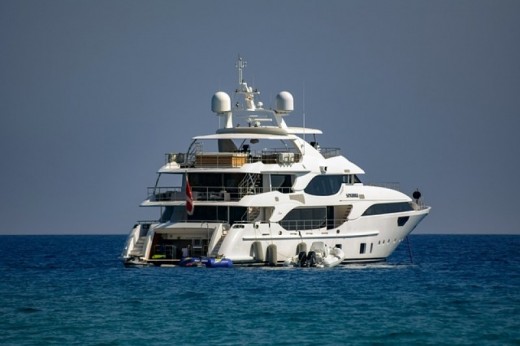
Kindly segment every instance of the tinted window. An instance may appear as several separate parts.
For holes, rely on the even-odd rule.
[[[398,221],[397,222],[399,227],[400,227],[404,226],[409,219],[409,216],[401,216],[403,217],[398,217]]]
[[[165,222],[170,221],[171,218],[173,213],[174,207],[170,206],[167,206],[164,210],[162,215],[160,219],[160,222]]]
[[[333,175],[321,175],[313,178],[305,189],[305,193],[318,196],[327,196],[335,194],[338,192],[343,182],[343,176]]]
[[[199,205],[194,208],[194,214],[190,216],[186,215],[185,210],[183,206],[182,211],[184,216],[185,214],[188,221],[207,221],[211,222],[214,221],[221,222],[226,221],[231,225],[239,221],[243,221],[247,208],[243,207],[229,207],[229,219],[228,216],[228,207],[218,206],[203,206]]]
[[[326,226],[325,225],[326,219],[326,208],[307,208],[303,209],[294,209],[289,212],[279,224],[287,230],[299,230],[314,229]]]
[[[287,193],[291,192],[291,188],[293,184],[293,176],[291,175],[280,175],[275,174],[271,175],[271,180],[272,190],[275,191],[279,191],[283,193]]]
[[[398,203],[389,203],[375,204],[369,207],[363,214],[363,216],[376,215],[382,214],[395,213],[413,210],[409,202],[400,202]]]

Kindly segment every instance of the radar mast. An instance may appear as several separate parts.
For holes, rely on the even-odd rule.
[[[255,111],[257,108],[255,104],[255,94],[259,94],[258,90],[251,87],[247,85],[247,84],[243,78],[243,69],[247,66],[247,62],[239,55],[236,65],[238,71],[239,79],[239,88],[235,89],[237,94],[242,94],[244,98],[245,104],[245,110],[250,111]]]

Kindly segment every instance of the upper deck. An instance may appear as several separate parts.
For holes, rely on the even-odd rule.
[[[254,151],[247,149],[239,150],[232,152],[212,152],[198,151],[186,153],[169,153],[165,154],[165,165],[172,169],[179,168],[239,168],[246,164],[259,162],[263,164],[271,164],[283,166],[294,164],[302,161],[302,154],[297,152],[289,151],[285,148],[274,148],[274,149]],[[340,155],[340,148],[324,148],[320,150],[324,158],[328,158]]]

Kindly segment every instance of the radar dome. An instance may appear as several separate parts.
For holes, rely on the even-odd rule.
[[[216,113],[223,113],[230,112],[231,110],[231,101],[230,97],[227,93],[220,91],[214,94],[212,98],[212,111]]]
[[[281,91],[283,92],[278,93],[276,97],[276,102],[275,109],[277,113],[288,113],[294,110],[294,103],[292,94],[286,91]]]

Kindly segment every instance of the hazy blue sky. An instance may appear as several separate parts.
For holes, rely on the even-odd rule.
[[[239,52],[249,62],[244,77],[261,90],[263,103],[270,106],[274,95],[284,89],[294,94],[296,111],[287,120],[292,126],[301,126],[304,94],[307,126],[320,128],[325,132],[319,139],[322,146],[341,147],[343,154],[366,170],[365,182],[400,182],[403,191],[410,193],[418,187],[433,211],[419,226],[415,233],[520,233],[517,211],[519,194],[520,102],[520,1],[300,1],[1,1],[0,6],[0,97],[1,197],[0,204],[1,234],[80,233],[107,234],[128,232],[136,220],[157,218],[155,211],[137,206],[146,196],[146,187],[154,185],[156,170],[164,163],[164,152],[185,151],[193,136],[213,133],[219,122],[210,110],[211,95],[217,90],[234,91],[237,76],[234,65]]]

